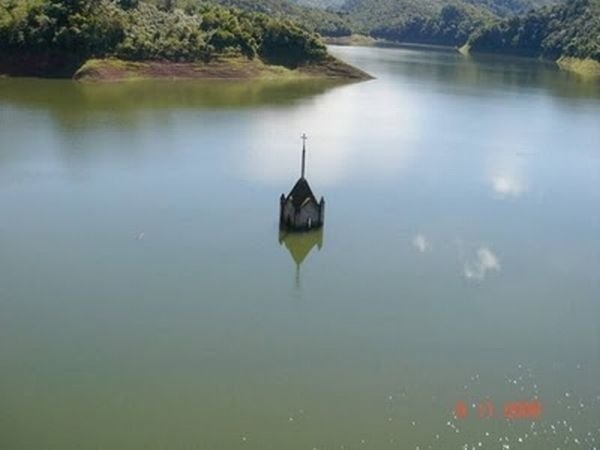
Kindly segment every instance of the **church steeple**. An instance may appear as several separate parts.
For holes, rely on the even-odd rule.
[[[304,231],[319,228],[323,226],[324,212],[325,203],[322,199],[319,203],[314,195],[306,178],[306,142],[308,138],[304,132],[301,136],[303,143],[302,147],[301,170],[300,178],[297,181],[288,195],[286,196],[282,194],[280,198],[280,212],[279,217],[280,229],[285,229],[291,231]]]
[[[305,175],[306,147],[306,140],[309,138],[305,135],[307,134],[302,134],[301,138],[303,142],[302,156],[301,171],[301,179],[305,179]]]

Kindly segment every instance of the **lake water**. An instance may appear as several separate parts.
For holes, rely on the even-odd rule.
[[[472,60],[454,53],[405,49],[332,48],[335,54],[376,76],[374,81],[347,85],[318,82],[144,82],[86,86],[67,81],[0,78],[0,448],[8,450],[324,449],[597,448],[600,440],[600,86],[538,62],[487,58]],[[317,196],[325,196],[327,207],[323,234],[279,236],[278,199],[298,178],[302,132],[309,134],[307,176]],[[538,419],[506,420],[503,408],[506,403],[538,399],[544,410]],[[466,405],[467,417],[456,417],[457,405]],[[478,407],[493,401],[493,415]]]

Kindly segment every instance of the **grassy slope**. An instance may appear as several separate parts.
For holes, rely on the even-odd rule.
[[[583,77],[600,78],[600,62],[587,58],[585,59],[569,57],[562,57],[556,62],[561,69],[573,72],[583,76]]]
[[[371,76],[330,56],[318,63],[305,65],[293,70],[282,66],[264,64],[260,59],[248,59],[244,57],[222,57],[207,63],[180,63],[153,61],[136,62],[132,61],[125,61],[114,58],[88,60],[76,73],[74,78],[81,81],[115,81],[145,79],[229,79],[233,80],[248,79],[294,79],[311,78],[365,81]]]
[[[381,42],[372,37],[360,34],[353,34],[348,36],[332,37],[326,37],[323,39],[325,43],[330,45],[353,46],[359,46],[364,47],[376,45]]]

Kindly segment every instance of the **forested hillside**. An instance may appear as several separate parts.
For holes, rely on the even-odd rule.
[[[295,3],[301,6],[324,9],[329,10],[334,10],[332,11],[339,10],[343,6],[346,0],[291,0]]]
[[[600,0],[463,0],[426,0],[422,1],[404,0],[348,0],[341,8],[354,30],[374,37],[393,41],[460,46],[468,42],[467,48],[474,52],[502,53],[556,59],[567,56],[600,60]]]
[[[570,56],[580,58],[589,58],[600,61],[600,0],[572,0],[567,3],[530,12],[524,15],[497,22],[478,31],[469,40],[468,46],[472,52],[488,52],[501,53],[557,59],[562,56]]]
[[[365,34],[375,38],[403,42],[445,45],[450,46],[463,46],[475,31],[489,27],[500,19],[524,13],[532,9],[556,2],[557,0],[259,0],[208,0],[220,4],[245,10],[262,12],[275,17],[287,17],[325,36],[347,36],[353,33]],[[188,4],[204,0],[175,0],[176,2]]]
[[[518,14],[529,11],[529,10],[557,3],[559,0],[465,0],[465,2],[478,7],[483,7],[500,16],[508,16]]]
[[[19,55],[19,60],[44,61],[48,65],[78,64],[87,58],[113,56],[130,60],[164,60],[179,61],[208,60],[216,55],[237,54],[292,66],[323,57],[327,51],[314,31],[326,36],[343,36],[358,33],[392,41],[446,45],[459,47],[464,45],[473,52],[503,53],[557,59],[564,56],[600,60],[600,0],[570,0],[556,5],[542,6],[554,0],[347,0],[342,4],[337,0],[284,0],[0,0],[0,52],[4,55]],[[299,3],[315,5],[329,10],[304,7]]]
[[[473,30],[498,18],[517,14],[547,4],[555,0],[423,0],[419,1],[409,0],[347,0],[341,9],[347,14],[348,19],[355,29],[374,36],[397,40],[424,42],[431,41],[453,45],[461,41],[463,43]]]
[[[348,20],[340,14],[325,10],[325,4],[315,4],[323,8],[316,7],[312,8],[301,4],[301,0],[297,2],[293,0],[146,0],[164,9],[177,7],[188,10],[203,4],[210,4],[239,9],[245,11],[263,13],[275,18],[292,20],[312,31],[329,36],[349,35],[352,31]]]
[[[274,17],[291,19],[312,30],[326,36],[346,36],[356,32],[386,39],[452,45],[463,44],[472,31],[495,18],[503,17],[522,12],[534,7],[547,4],[558,0],[148,0],[162,7],[168,5],[186,8],[206,2],[248,11],[264,13]]]
[[[372,37],[395,41],[456,46],[464,44],[472,33],[477,29],[494,20],[494,16],[487,11],[465,5],[446,5],[438,11],[416,13],[408,17],[399,16],[394,20],[387,19],[383,21],[380,20],[373,24],[368,32]]]
[[[186,9],[160,8],[152,4],[130,0],[2,0],[0,7],[0,56],[6,66],[8,60],[25,65],[39,65],[41,71],[61,68],[76,67],[87,59],[111,56],[128,60],[208,61],[220,55],[242,55],[250,59],[258,57],[269,63],[295,66],[324,58],[327,51],[317,36],[308,32],[292,22],[257,13],[243,12],[205,4],[193,5]]]
[[[462,46],[474,31],[490,25],[499,19],[522,13],[534,8],[553,3],[560,0],[147,0],[155,3],[164,8],[168,5],[186,8],[206,2],[239,9],[244,11],[261,12],[277,18],[288,18],[324,36],[348,36],[354,33],[359,33],[386,40],[456,46]]]

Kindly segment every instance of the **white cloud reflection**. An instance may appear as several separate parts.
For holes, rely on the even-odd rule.
[[[496,175],[492,177],[491,182],[493,188],[496,193],[501,197],[518,197],[522,195],[527,189],[525,183],[513,175],[506,175],[502,174],[500,175]]]
[[[480,247],[477,251],[477,256],[474,261],[465,263],[464,268],[464,274],[467,279],[472,280],[482,281],[488,272],[493,271],[500,271],[501,267],[497,257],[488,247]]]
[[[485,164],[485,181],[492,189],[496,197],[502,199],[515,198],[519,198],[529,190],[529,175],[528,164],[532,150],[527,144],[522,142],[514,136],[498,140],[498,146],[491,151]]]
[[[431,250],[432,247],[431,244],[426,237],[422,234],[418,234],[413,238],[412,243],[413,245],[419,252],[424,253]]]
[[[373,85],[368,83],[339,87],[285,108],[261,111],[249,118],[245,156],[236,160],[247,178],[269,184],[286,185],[298,175],[300,166],[301,142],[299,137],[304,131],[308,135],[307,152],[307,178],[317,186],[335,185],[358,177],[365,179],[395,176],[407,166],[416,155],[418,139],[424,126],[426,118],[421,114],[418,101],[410,91],[397,89],[381,82]]]

